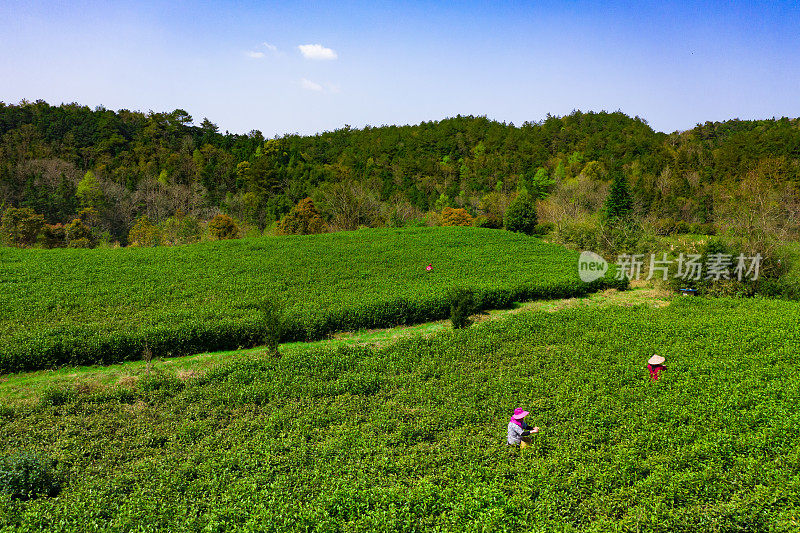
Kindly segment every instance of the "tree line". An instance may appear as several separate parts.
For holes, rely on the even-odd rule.
[[[687,131],[667,134],[654,131],[644,120],[617,112],[575,112],[517,126],[478,116],[459,116],[415,125],[344,128],[307,136],[293,134],[267,139],[256,129],[245,135],[224,133],[206,117],[197,126],[187,111],[143,112],[23,101],[18,104],[0,104],[0,209],[8,220],[37,214],[38,233],[27,241],[90,245],[100,242],[177,244],[204,238],[213,230],[224,236],[253,235],[271,231],[289,233],[417,224],[470,224],[497,228],[507,226],[509,211],[529,222],[527,211],[511,203],[531,205],[537,218],[565,235],[578,224],[601,223],[613,182],[630,192],[629,213],[661,233],[731,229],[788,236],[796,232],[800,175],[800,120],[787,118],[752,121],[707,122]]]

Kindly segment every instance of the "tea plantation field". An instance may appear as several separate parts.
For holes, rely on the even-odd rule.
[[[281,359],[256,358],[225,364],[185,381],[166,374],[94,390],[84,387],[49,389],[34,403],[5,401],[0,410],[0,455],[27,449],[55,458],[65,480],[59,496],[22,501],[0,495],[0,530],[5,531],[599,531],[720,532],[747,531],[797,531],[800,526],[800,303],[779,301],[678,298],[661,310],[643,306],[572,309],[551,313],[533,311],[427,337],[413,337],[380,349],[354,347],[287,352]],[[518,405],[531,411],[530,422],[543,428],[530,449],[516,452],[503,445],[508,415]],[[644,363],[653,352],[667,356],[667,369],[660,381],[650,382]]]
[[[261,301],[277,299],[286,302],[290,325],[285,340],[317,339],[333,332],[420,322],[449,316],[448,290],[458,286],[475,289],[482,308],[501,308],[520,300],[574,296],[601,288],[602,282],[588,286],[577,279],[577,254],[537,239],[502,231],[471,228],[421,228],[370,230],[311,236],[257,238],[164,248],[87,250],[24,250],[0,248],[0,373],[55,367],[59,365],[105,363],[141,358],[146,344],[155,357],[258,345],[263,337],[262,318],[256,308]],[[432,272],[424,269],[431,262]]]

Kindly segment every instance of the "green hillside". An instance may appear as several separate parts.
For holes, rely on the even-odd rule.
[[[256,238],[173,247],[82,250],[31,250],[0,248],[0,306],[0,372],[48,368],[58,365],[104,363],[141,358],[146,346],[157,357],[259,345],[265,332],[257,305],[266,299],[285,303],[290,322],[284,340],[316,339],[337,331],[420,322],[449,316],[448,290],[458,286],[476,290],[480,308],[502,308],[520,300],[576,296],[598,289],[602,284],[585,285],[577,279],[577,253],[518,234],[478,228],[421,228],[365,230],[310,236]]]
[[[0,214],[8,207],[27,207],[42,215],[49,224],[70,224],[82,207],[95,207],[99,219],[93,223],[94,238],[127,243],[129,231],[142,215],[162,225],[188,214],[190,220],[206,220],[220,208],[256,232],[270,226],[302,199],[312,196],[327,225],[334,229],[406,225],[446,206],[463,208],[483,226],[502,227],[503,209],[522,188],[551,199],[546,221],[558,223],[596,213],[610,180],[624,175],[630,183],[638,216],[652,219],[665,232],[678,222],[739,227],[738,213],[755,188],[778,209],[793,210],[800,171],[800,128],[798,119],[708,122],[686,131],[667,134],[654,131],[643,119],[618,112],[581,112],[518,125],[496,122],[486,117],[458,116],[414,125],[344,128],[308,136],[290,135],[268,140],[256,129],[247,135],[223,134],[209,119],[195,119],[183,110],[145,113],[68,104],[53,106],[43,101],[0,104]],[[772,226],[779,226],[784,214],[768,217]]]
[[[100,388],[77,386],[48,389],[36,403],[7,402],[0,409],[0,453],[11,454],[25,448],[53,458],[65,479],[59,496],[22,501],[0,495],[0,531],[423,531],[794,531],[800,510],[800,380],[795,355],[800,347],[797,302],[678,298],[667,308],[631,307],[572,309],[552,313],[530,312],[431,337],[414,337],[381,349],[348,348],[289,351],[280,359],[256,357],[221,366],[186,380],[165,373]],[[530,450],[511,451],[503,444],[509,413],[518,405],[531,411],[530,422],[543,428]],[[654,351],[667,357],[667,369],[660,380],[652,383],[643,365]]]

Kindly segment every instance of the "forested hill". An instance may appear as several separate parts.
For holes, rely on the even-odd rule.
[[[268,140],[256,129],[247,135],[222,134],[208,118],[193,126],[194,119],[181,109],[168,113],[116,111],[73,104],[55,106],[39,101],[14,105],[0,104],[0,207],[30,207],[52,224],[69,222],[82,207],[94,207],[99,213],[99,225],[123,243],[136,220],[144,214],[156,223],[181,212],[205,219],[222,210],[248,225],[262,229],[310,196],[332,229],[404,223],[446,206],[462,207],[474,217],[484,217],[492,226],[493,212],[503,208],[516,191],[524,187],[542,197],[560,192],[586,211],[593,209],[596,193],[620,172],[629,178],[639,214],[697,222],[713,221],[719,184],[733,184],[756,172],[778,186],[800,180],[800,120],[792,119],[707,123],[685,132],[669,134],[654,132],[645,121],[620,113],[577,113],[519,126],[492,121],[484,117],[461,116],[409,126],[348,127],[311,136],[290,135]]]

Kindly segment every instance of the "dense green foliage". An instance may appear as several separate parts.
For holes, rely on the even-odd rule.
[[[279,345],[286,328],[286,320],[284,308],[284,303],[274,298],[262,302],[258,307],[258,311],[262,314],[262,326],[264,333],[263,343],[268,354],[272,355],[279,356]]]
[[[146,215],[139,218],[129,233],[128,242],[129,246],[156,246],[160,244],[162,239],[160,229],[152,223]]]
[[[277,295],[289,302],[284,339],[317,339],[336,331],[348,331],[448,318],[449,310],[447,291],[456,285],[473,289],[479,309],[508,307],[515,301],[576,296],[598,289],[603,281],[587,286],[577,279],[577,253],[524,236],[480,228],[407,228],[346,232],[309,236],[270,237],[200,243],[188,246],[94,250],[32,250],[0,248],[0,294],[0,372],[45,368],[67,364],[105,363],[140,358],[147,341],[154,358],[260,344],[265,334],[257,304]],[[425,266],[432,262],[434,270],[426,273]]]
[[[26,500],[37,497],[57,495],[60,489],[60,482],[55,471],[53,461],[41,455],[25,451],[18,451],[0,459],[0,492],[8,495],[12,499]]]
[[[533,235],[536,231],[538,222],[537,217],[535,200],[527,190],[522,190],[514,199],[510,204],[505,214],[504,221],[505,228],[510,231],[520,232],[529,235]]]
[[[325,221],[335,229],[409,224],[428,211],[449,207],[466,209],[469,215],[496,224],[497,212],[519,190],[526,189],[538,199],[561,190],[580,205],[581,192],[602,189],[616,175],[625,175],[640,215],[708,224],[726,216],[725,201],[730,188],[752,173],[786,202],[795,202],[784,189],[796,186],[800,170],[800,130],[797,119],[706,123],[686,132],[669,134],[654,132],[643,120],[620,113],[576,113],[518,126],[496,122],[483,117],[456,117],[409,126],[348,127],[311,136],[288,135],[267,141],[258,130],[245,135],[221,134],[207,118],[197,127],[183,109],[168,113],[117,111],[71,104],[53,107],[42,101],[0,105],[0,206],[30,207],[50,224],[70,222],[79,206],[96,208],[100,214],[99,230],[124,244],[136,220],[144,214],[157,224],[181,211],[207,221],[218,209],[259,230],[278,220],[302,199],[311,196]]]
[[[42,455],[23,450],[0,458],[0,493],[4,494],[13,499],[29,500],[36,497],[57,495],[61,487],[61,481],[52,460]]]
[[[469,326],[474,322],[470,317],[478,311],[475,300],[475,296],[473,290],[462,288],[458,288],[453,290],[449,293],[450,309],[450,316],[451,324],[454,329],[462,329]]]
[[[70,469],[70,480],[59,497],[18,502],[0,496],[0,529],[63,531],[230,531],[236,529],[266,531],[569,531],[715,532],[795,530],[800,504],[800,395],[798,303],[759,300],[712,300],[680,298],[667,308],[607,308],[528,313],[426,338],[413,338],[385,348],[316,349],[229,363],[186,382],[160,373],[130,385],[73,393],[50,404],[14,404],[0,408],[0,454],[25,446],[49,454]],[[530,410],[529,422],[542,428],[529,450],[511,451],[504,445],[507,420],[515,406]],[[644,363],[652,353],[665,354],[667,369],[658,382],[651,382]]]
[[[32,245],[36,242],[36,238],[45,226],[44,216],[35,213],[31,208],[8,208],[3,212],[2,219],[0,223],[0,233],[4,242],[12,246],[28,246]]]

